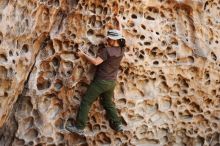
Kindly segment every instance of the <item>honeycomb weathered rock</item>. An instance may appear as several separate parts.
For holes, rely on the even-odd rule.
[[[129,0],[103,1],[87,0],[27,0],[23,1],[1,0],[0,5],[0,117],[0,137],[0,144],[17,146],[22,145],[113,145],[176,146],[220,146],[220,53],[219,49],[220,37],[220,0]],[[115,133],[109,126],[108,122],[104,117],[105,112],[97,100],[91,108],[87,130],[89,136],[85,137],[63,132],[63,127],[68,118],[75,119],[81,98],[85,92],[94,75],[95,67],[78,58],[76,54],[79,48],[83,48],[94,56],[97,52],[98,46],[102,41],[108,28],[120,26],[127,42],[126,52],[121,64],[116,87],[114,101],[122,117],[125,128],[123,133]]]

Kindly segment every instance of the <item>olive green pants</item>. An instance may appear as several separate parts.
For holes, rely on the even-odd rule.
[[[116,128],[120,123],[121,125],[121,119],[118,117],[116,109],[114,103],[112,102],[112,98],[114,95],[114,90],[116,83],[116,81],[107,80],[95,79],[90,85],[83,98],[82,99],[79,109],[76,119],[76,127],[80,129],[84,129],[86,125],[88,118],[88,114],[91,106],[94,101],[96,101],[99,96],[100,96],[100,100],[102,105],[106,111],[106,115],[110,123],[110,126],[114,128],[115,127]]]

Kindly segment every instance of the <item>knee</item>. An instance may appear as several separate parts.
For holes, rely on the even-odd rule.
[[[93,101],[88,100],[87,98],[83,98],[81,102],[81,106],[91,106],[92,102]]]
[[[111,102],[109,103],[104,103],[102,104],[104,108],[114,108],[115,107],[113,103]]]
[[[86,106],[91,104],[87,101],[85,100],[84,100],[82,100],[80,106]]]

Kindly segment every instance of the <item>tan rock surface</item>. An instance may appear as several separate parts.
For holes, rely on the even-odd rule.
[[[0,145],[7,145],[20,146],[27,145],[50,146],[55,145],[59,146],[86,145],[108,145],[117,146],[122,145],[155,146],[220,146],[220,64],[219,60],[220,52],[220,0],[119,0],[115,1],[75,0],[22,0],[18,1],[8,0],[0,0],[0,6],[0,128]],[[126,52],[121,64],[116,86],[114,100],[126,127],[123,133],[115,133],[109,126],[108,121],[104,118],[105,112],[97,100],[91,108],[86,137],[63,132],[63,126],[68,118],[75,119],[80,101],[94,75],[95,67],[76,56],[77,48],[84,48],[93,55],[97,54],[98,47],[109,27],[119,28],[120,23],[127,42]]]

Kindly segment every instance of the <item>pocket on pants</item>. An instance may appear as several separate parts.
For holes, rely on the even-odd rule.
[[[97,80],[97,82],[100,86],[100,87],[104,89],[102,90],[106,90],[105,91],[110,89],[114,87],[116,85],[115,81],[101,80]]]

